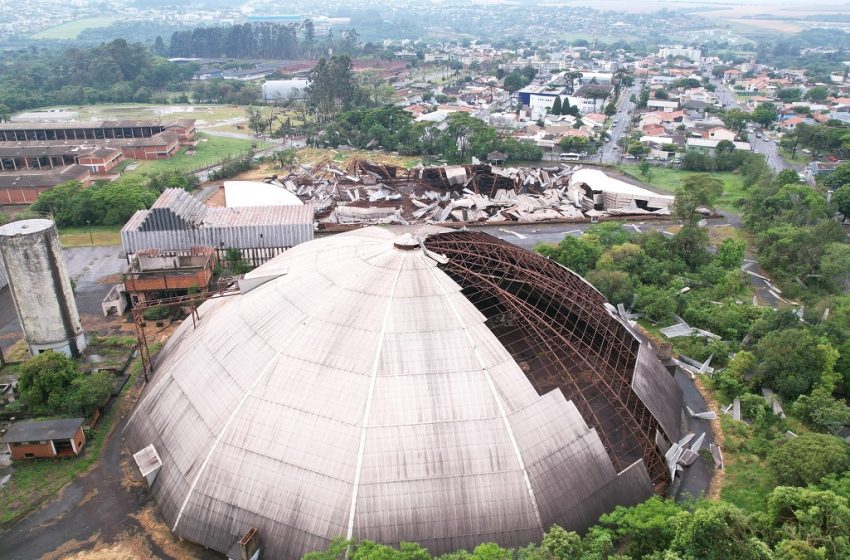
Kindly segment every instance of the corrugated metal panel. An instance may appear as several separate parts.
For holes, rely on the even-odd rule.
[[[650,480],[618,476],[599,439],[559,390],[539,397],[524,374],[484,322],[484,316],[460,292],[460,287],[417,249],[405,251],[393,247],[394,232],[373,227],[297,246],[257,270],[256,274],[287,273],[243,295],[211,301],[201,306],[199,327],[185,321],[160,354],[154,378],[128,424],[127,441],[133,451],[154,443],[164,463],[152,489],[168,523],[181,536],[224,552],[250,527],[257,527],[268,557],[297,559],[350,530],[353,537],[391,543],[415,540],[439,553],[492,541],[515,547],[540,538],[543,528],[556,521],[574,529],[602,511],[595,496],[605,491],[604,507],[631,492],[642,497],[651,492]]]
[[[680,438],[681,415],[683,403],[683,396],[674,379],[654,355],[647,340],[643,340],[639,350],[632,383],[634,391],[661,425],[670,441],[676,441]]]
[[[8,280],[4,262],[3,263],[2,255],[0,255],[0,289],[8,285]]]

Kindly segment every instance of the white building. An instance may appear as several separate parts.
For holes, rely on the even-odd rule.
[[[697,48],[686,47],[679,45],[675,46],[660,47],[658,56],[662,58],[675,57],[682,57],[694,62],[700,62],[702,58],[701,50]]]
[[[286,80],[270,80],[263,83],[262,88],[262,97],[264,101],[281,101],[293,98],[301,98],[306,96],[306,89],[309,84],[309,80],[302,78],[294,78]]]

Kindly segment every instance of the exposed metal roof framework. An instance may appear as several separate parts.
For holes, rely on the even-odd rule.
[[[572,400],[590,425],[596,428],[618,472],[638,460],[644,459],[657,492],[664,492],[670,482],[666,464],[654,441],[655,433],[664,430],[633,389],[631,383],[636,369],[641,343],[617,319],[600,311],[605,309],[605,298],[579,276],[552,262],[483,233],[459,232],[431,236],[424,242],[428,249],[447,257],[447,262],[441,266],[463,289],[464,293],[486,317],[491,329],[523,368],[540,395],[558,387],[568,400]],[[674,441],[678,430],[671,424],[667,433]]]

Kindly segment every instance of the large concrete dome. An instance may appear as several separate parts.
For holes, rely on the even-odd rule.
[[[208,301],[200,307],[198,326],[186,320],[161,351],[153,378],[124,432],[133,453],[152,445],[163,464],[150,487],[174,533],[225,553],[249,528],[256,527],[267,558],[293,559],[326,546],[335,536],[391,543],[418,541],[436,554],[492,541],[511,547],[537,540],[552,523],[580,531],[619,504],[632,504],[666,488],[670,477],[655,441],[679,439],[681,393],[654,353],[589,284],[553,262],[480,233],[368,228],[302,244],[253,271],[250,278],[273,278],[244,294]],[[425,241],[420,246],[405,231]]]

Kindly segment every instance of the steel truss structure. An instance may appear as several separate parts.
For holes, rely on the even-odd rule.
[[[463,293],[485,316],[492,331],[513,356],[540,395],[557,388],[574,403],[589,425],[596,430],[615,468],[620,472],[636,461],[643,460],[657,493],[664,493],[670,485],[670,476],[662,453],[655,444],[655,435],[665,431],[632,387],[641,343],[625,326],[606,311],[604,297],[582,278],[554,262],[483,233],[453,232],[428,236],[424,242],[428,250],[444,255],[449,260],[439,266],[463,288]]]

